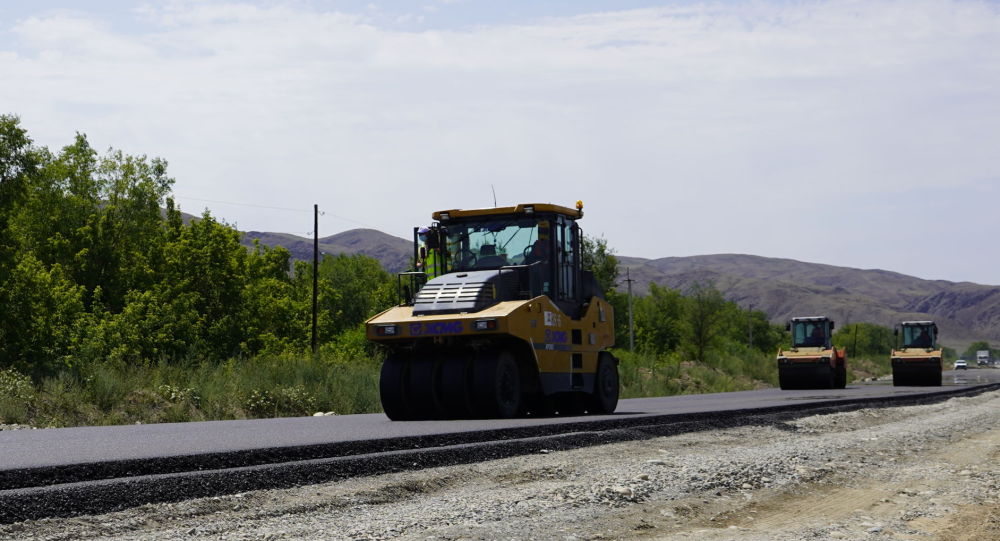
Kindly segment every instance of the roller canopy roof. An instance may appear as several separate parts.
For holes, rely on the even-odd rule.
[[[539,213],[553,213],[560,214],[572,219],[582,218],[583,214],[582,208],[575,209],[552,204],[528,203],[514,206],[480,209],[471,209],[465,210],[457,209],[437,211],[432,214],[433,220],[444,221],[465,218],[499,216],[517,214],[529,215]]]

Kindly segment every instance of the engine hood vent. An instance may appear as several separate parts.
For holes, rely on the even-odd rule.
[[[476,312],[493,305],[500,301],[503,296],[497,287],[501,276],[494,270],[489,271],[476,271],[444,275],[433,279],[425,284],[415,296],[413,311],[414,315],[468,312]]]

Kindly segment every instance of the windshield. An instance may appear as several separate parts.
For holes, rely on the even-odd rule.
[[[905,325],[903,328],[903,348],[933,348],[936,340],[934,325]]]
[[[544,236],[548,237],[548,224],[546,220],[504,218],[502,219],[449,223],[446,228],[446,247],[452,259],[452,271],[498,268],[502,266],[524,264],[539,236],[540,225]]]
[[[828,343],[827,339],[828,333],[828,320],[819,320],[817,321],[797,321],[793,322],[793,347],[826,347]]]

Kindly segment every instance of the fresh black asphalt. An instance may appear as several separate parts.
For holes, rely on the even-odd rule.
[[[266,488],[284,488],[360,476],[493,459],[577,447],[738,425],[780,423],[795,417],[823,412],[939,401],[956,395],[975,394],[1000,387],[1000,370],[981,370],[945,374],[946,387],[893,387],[889,385],[853,385],[844,390],[755,391],[623,400],[614,415],[493,420],[390,422],[382,414],[192,423],[11,431],[0,432],[0,522],[5,523],[50,516],[68,516],[111,511],[151,502],[171,501]]]

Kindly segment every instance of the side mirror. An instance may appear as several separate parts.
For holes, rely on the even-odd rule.
[[[830,330],[833,330],[835,327],[835,322],[831,320],[830,323]]]
[[[899,332],[899,328],[898,327],[894,327],[893,332],[894,336],[898,336]]]
[[[786,331],[790,331],[791,329],[791,325],[790,323],[786,323],[785,328]]]

